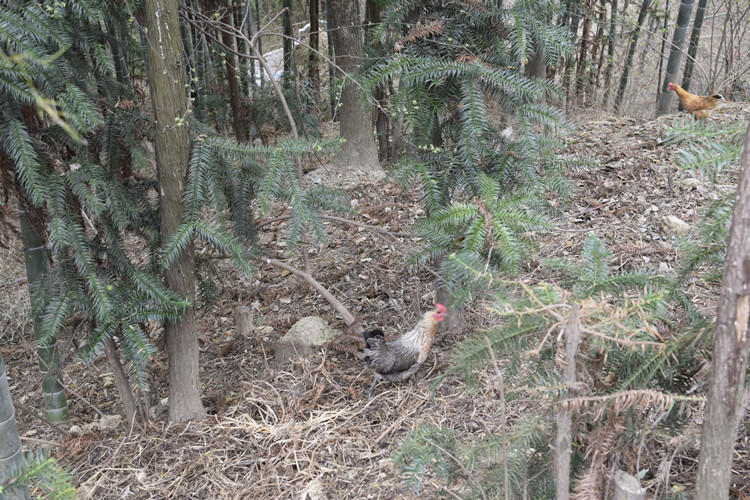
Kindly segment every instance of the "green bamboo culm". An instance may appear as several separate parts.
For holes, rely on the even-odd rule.
[[[0,498],[7,500],[25,500],[30,498],[26,486],[7,484],[17,476],[24,464],[24,457],[21,450],[21,445],[15,418],[15,413],[9,387],[6,368],[0,352]]]
[[[65,422],[69,420],[69,416],[66,397],[61,382],[58,377],[60,361],[59,352],[55,349],[56,341],[56,336],[49,337],[45,335],[42,326],[42,320],[38,313],[32,309],[33,323],[36,343],[37,341],[40,370],[44,375],[43,384],[43,394],[45,410],[45,417],[48,422],[55,423]],[[30,292],[46,272],[46,250],[39,235],[32,227],[24,208],[19,203],[19,217],[22,237],[24,245],[24,258]]]

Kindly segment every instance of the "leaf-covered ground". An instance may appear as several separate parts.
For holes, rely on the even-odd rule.
[[[470,393],[459,379],[451,377],[433,388],[431,382],[448,367],[451,348],[462,339],[489,325],[494,319],[477,305],[468,310],[466,331],[443,333],[414,382],[400,385],[379,384],[371,401],[366,400],[371,377],[357,355],[360,344],[325,300],[302,281],[270,265],[260,266],[252,276],[242,276],[224,260],[216,259],[221,290],[214,307],[199,310],[202,394],[210,415],[205,421],[171,426],[166,423],[166,356],[159,353],[151,364],[153,419],[146,428],[132,428],[108,417],[102,425],[90,425],[120,411],[111,372],[103,355],[88,367],[73,359],[62,376],[70,402],[71,423],[54,428],[43,423],[39,374],[27,319],[28,301],[20,247],[3,251],[0,287],[0,348],[7,364],[19,428],[25,445],[45,448],[71,470],[82,498],[329,498],[447,498],[444,488],[460,494],[460,485],[446,484],[429,472],[419,493],[411,490],[389,460],[409,432],[424,423],[445,426],[468,438],[500,430],[499,408],[489,372],[480,374],[480,392]],[[567,203],[557,203],[557,229],[539,236],[539,257],[579,256],[585,236],[594,231],[613,251],[612,269],[650,268],[665,274],[673,270],[678,254],[673,216],[694,227],[705,206],[733,187],[730,182],[718,186],[680,171],[673,161],[678,144],[662,144],[668,125],[683,119],[675,115],[650,122],[599,114],[595,119],[581,119],[563,154],[589,155],[594,165],[570,174],[575,193]],[[308,249],[312,273],[359,318],[363,326],[380,325],[390,337],[410,327],[433,302],[433,275],[427,270],[415,275],[404,267],[404,257],[417,242],[408,231],[420,214],[419,193],[388,182],[346,184],[358,214],[348,223],[329,219],[330,239],[326,244]],[[275,366],[273,344],[297,320],[306,315],[320,315],[344,334],[312,359]],[[696,464],[701,415],[696,411],[694,429],[671,449],[650,450],[641,457],[640,467],[655,471],[671,462],[670,483],[690,487]],[[261,242],[270,255],[288,261],[282,210],[261,220]],[[750,494],[750,485],[742,483],[750,467],[748,421],[744,421],[735,458],[738,490]],[[718,293],[716,284],[692,280],[688,292],[698,305],[710,312]],[[254,308],[255,329],[244,337],[235,329],[234,309],[242,304]],[[537,410],[537,401],[517,399],[509,409],[511,416]],[[311,173],[311,180],[342,184],[337,174],[322,167]],[[529,281],[551,278],[534,261],[522,276]],[[153,327],[152,340],[162,346],[161,329]],[[735,108],[733,112],[750,116],[750,110]],[[301,258],[288,260],[301,268]]]

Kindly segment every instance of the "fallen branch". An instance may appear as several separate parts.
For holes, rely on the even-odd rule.
[[[324,298],[328,301],[331,305],[342,317],[347,326],[352,326],[357,320],[353,314],[335,297],[309,273],[296,268],[279,260],[266,258],[264,260],[266,263],[285,270],[303,279],[317,291]]]

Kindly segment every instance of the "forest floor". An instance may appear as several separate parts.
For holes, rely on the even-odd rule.
[[[216,261],[222,288],[214,307],[199,310],[201,382],[208,419],[181,425],[166,424],[167,357],[161,349],[151,365],[153,419],[145,429],[131,428],[116,419],[104,418],[120,413],[112,376],[104,355],[88,367],[77,361],[69,362],[62,377],[69,396],[71,422],[55,430],[43,422],[39,371],[31,338],[22,254],[18,246],[0,255],[2,279],[0,291],[0,343],[16,402],[18,427],[25,445],[45,448],[71,471],[81,498],[299,498],[303,499],[378,498],[450,498],[444,488],[461,495],[461,485],[446,485],[435,472],[427,472],[420,493],[413,492],[390,460],[409,432],[426,423],[451,428],[460,436],[476,438],[502,429],[491,370],[479,370],[479,390],[470,392],[462,380],[451,375],[435,386],[431,383],[449,367],[451,349],[461,340],[497,322],[481,305],[467,308],[465,331],[443,333],[414,382],[398,385],[381,382],[368,402],[367,393],[372,377],[357,355],[360,344],[325,300],[297,277],[270,266],[260,266],[252,276],[242,276],[225,261]],[[650,268],[666,274],[673,269],[678,255],[675,233],[664,220],[670,214],[694,227],[706,206],[734,187],[731,181],[717,185],[688,176],[673,163],[678,144],[664,144],[668,126],[684,119],[675,115],[648,121],[599,114],[580,118],[564,152],[590,156],[593,166],[571,173],[573,199],[558,207],[557,228],[541,236],[538,257],[579,257],[586,236],[593,231],[613,251],[612,270]],[[361,326],[381,326],[390,337],[411,327],[434,302],[432,273],[409,273],[403,259],[417,242],[407,231],[422,213],[418,193],[387,181],[376,183],[344,183],[359,213],[350,218],[360,226],[329,220],[330,242],[309,250],[311,272],[359,318]],[[273,345],[300,317],[317,314],[345,334],[312,358],[275,366]],[[639,467],[650,470],[643,485],[654,485],[656,471],[671,461],[670,485],[689,487],[695,472],[700,427],[699,412],[693,408],[695,424],[691,434],[672,449],[644,450]],[[269,254],[285,259],[285,223],[276,212],[261,228],[260,241]],[[737,494],[750,494],[750,448],[747,418],[735,454]],[[693,280],[687,293],[709,312],[718,296],[717,284]],[[240,304],[254,307],[254,332],[244,337],[236,331],[233,312]],[[508,409],[509,417],[540,409],[537,402],[519,397]],[[521,278],[529,282],[553,278],[533,261]],[[309,179],[342,184],[336,173],[321,166]],[[159,345],[161,331],[155,327],[152,339]],[[734,111],[750,118],[750,108]],[[301,268],[299,258],[289,262]]]

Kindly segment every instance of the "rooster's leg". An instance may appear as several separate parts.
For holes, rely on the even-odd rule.
[[[372,398],[372,393],[374,388],[377,383],[381,378],[380,375],[376,374],[375,374],[373,382],[370,387],[368,394],[368,400]]]

